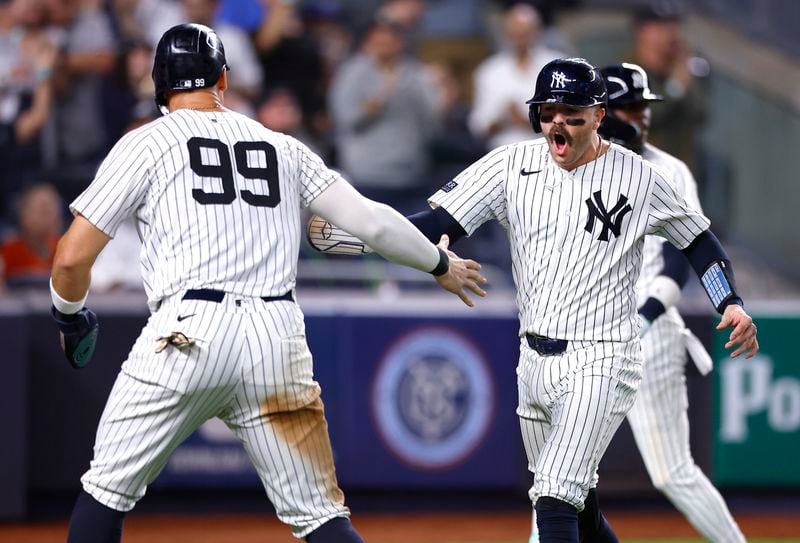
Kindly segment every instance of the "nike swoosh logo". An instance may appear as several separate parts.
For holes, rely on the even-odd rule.
[[[524,176],[528,176],[539,173],[542,171],[541,169],[528,171],[523,168],[522,168],[520,172],[520,175]]]
[[[180,316],[180,314],[177,318],[177,321],[180,322],[193,316],[197,314],[189,314],[191,315]]]

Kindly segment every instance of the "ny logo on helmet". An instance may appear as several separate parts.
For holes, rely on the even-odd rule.
[[[562,89],[566,87],[566,83],[575,81],[572,79],[568,79],[563,72],[556,71],[552,73],[551,84],[552,89],[558,88],[562,88]]]

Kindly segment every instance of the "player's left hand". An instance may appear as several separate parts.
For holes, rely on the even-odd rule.
[[[52,314],[61,332],[61,345],[69,363],[74,369],[80,369],[86,366],[90,360],[94,352],[99,331],[97,315],[86,307],[74,314],[63,314],[53,307]]]
[[[715,329],[722,330],[729,327],[734,329],[729,336],[729,341],[725,344],[725,348],[728,349],[738,346],[730,355],[733,358],[744,352],[748,352],[746,358],[750,359],[758,353],[759,349],[759,345],[757,337],[757,328],[752,319],[741,306],[734,304],[729,304],[725,309],[721,320]]]
[[[443,234],[437,246],[448,253],[449,265],[448,272],[440,276],[435,277],[438,284],[443,288],[457,295],[468,307],[474,307],[474,303],[464,290],[464,287],[481,297],[485,297],[486,293],[479,285],[484,284],[488,281],[479,272],[481,268],[480,264],[473,260],[469,259],[463,259],[448,249],[449,243],[449,237]]]

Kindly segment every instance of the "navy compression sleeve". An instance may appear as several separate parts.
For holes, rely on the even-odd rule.
[[[696,237],[694,241],[682,251],[686,256],[699,278],[716,309],[720,314],[724,312],[725,307],[732,303],[743,306],[743,300],[736,294],[734,272],[727,254],[714,234],[710,230],[706,230]]]
[[[438,243],[441,236],[445,234],[449,236],[451,245],[461,238],[467,235],[463,227],[442,207],[437,208],[421,212],[407,217],[410,222],[415,226],[434,244]]]

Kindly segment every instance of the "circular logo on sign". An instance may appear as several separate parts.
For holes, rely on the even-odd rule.
[[[466,458],[481,442],[490,424],[494,406],[494,392],[492,376],[480,351],[458,333],[438,328],[426,328],[403,337],[392,346],[382,360],[373,386],[372,407],[379,432],[390,451],[406,463],[422,469],[439,469],[448,467]]]

